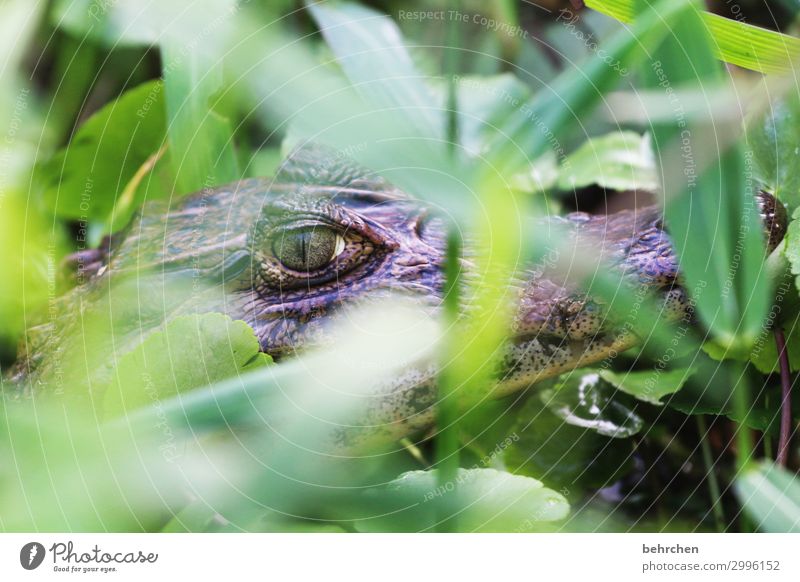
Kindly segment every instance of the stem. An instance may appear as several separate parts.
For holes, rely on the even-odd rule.
[[[455,157],[457,146],[459,142],[458,119],[458,96],[456,77],[459,65],[460,29],[460,21],[452,17],[447,24],[446,35],[447,35],[443,58],[443,72],[448,81],[447,88],[446,115],[446,131],[447,145],[451,158]],[[451,11],[456,12],[460,11],[460,0],[451,0],[449,5]]]
[[[786,348],[785,337],[782,329],[776,327],[774,334],[779,358],[781,378],[781,416],[778,446],[776,460],[779,465],[785,467],[787,462],[791,429],[791,379],[788,355]]]
[[[732,371],[736,380],[733,390],[734,408],[740,421],[737,424],[735,434],[737,458],[737,471],[740,473],[745,470],[748,465],[751,461],[753,454],[753,441],[747,421],[751,405],[750,400],[750,393],[748,379],[743,368],[739,366],[732,366]]]
[[[435,445],[435,464],[437,471],[437,484],[441,491],[446,491],[455,485],[459,464],[459,448],[457,420],[458,410],[454,401],[455,384],[452,367],[453,351],[457,345],[458,319],[460,302],[458,281],[459,277],[459,259],[461,252],[461,242],[457,230],[452,226],[448,234],[445,268],[445,277],[444,318],[447,331],[444,338],[444,343],[441,353],[441,370],[438,377],[437,434]],[[439,531],[451,531],[454,527],[453,512],[449,510],[453,506],[452,495],[444,495],[440,498],[438,519]]]
[[[695,416],[699,434],[702,454],[712,505],[712,510],[714,517],[717,531],[721,533],[725,531],[725,519],[723,509],[719,484],[716,473],[714,470],[714,460],[710,446],[706,437],[708,433],[704,415],[697,415]]]

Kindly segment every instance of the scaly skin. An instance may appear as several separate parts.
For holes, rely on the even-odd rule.
[[[60,300],[59,317],[30,331],[27,354],[12,371],[11,378],[26,386],[46,385],[60,363],[52,355],[60,350],[62,341],[97,309],[94,299],[112,283],[130,278],[138,281],[137,332],[140,340],[149,303],[153,301],[153,324],[159,324],[158,315],[219,311],[249,324],[255,331],[263,351],[279,358],[322,340],[329,316],[347,305],[402,291],[435,310],[442,298],[445,234],[443,221],[425,205],[344,160],[326,157],[312,148],[296,152],[274,179],[248,180],[188,196],[171,208],[162,202],[148,203],[127,230],[108,239],[100,249],[78,253],[70,258],[80,270],[83,284]],[[608,322],[601,304],[589,298],[552,267],[531,268],[519,274],[519,300],[512,338],[495,393],[500,396],[550,377],[597,361],[634,346],[637,338]],[[630,285],[661,294],[668,317],[686,317],[690,305],[680,284],[677,263],[658,208],[649,207],[602,217],[576,213],[556,220],[579,243],[587,244],[622,271]],[[365,415],[364,425],[382,426],[386,437],[397,438],[431,424],[436,397],[431,382],[436,369],[413,370],[380,389],[382,396]],[[335,261],[310,273],[292,272],[275,257],[274,244],[288,228],[302,225],[329,228],[341,234],[343,245]],[[167,305],[148,286],[153,273],[162,277],[166,272],[204,283]],[[783,237],[786,225],[785,209],[764,193],[758,196],[771,250]],[[342,439],[360,441],[360,434],[349,434]],[[124,338],[116,348],[125,349]]]

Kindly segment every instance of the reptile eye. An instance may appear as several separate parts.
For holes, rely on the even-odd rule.
[[[310,272],[318,270],[326,266],[344,250],[345,242],[342,236],[333,229],[322,226],[313,226],[286,230],[279,234],[273,242],[272,249],[274,255],[286,268],[299,272]]]

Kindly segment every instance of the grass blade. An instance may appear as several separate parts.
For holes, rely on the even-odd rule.
[[[716,57],[726,62],[748,69],[764,73],[789,73],[795,70],[793,64],[800,56],[800,40],[778,32],[758,27],[703,11],[701,18],[713,40],[713,50]],[[589,7],[625,23],[633,22],[636,12],[635,8],[637,0],[586,0],[585,4]]]
[[[392,19],[369,8],[348,2],[336,3],[309,3],[307,7],[348,78],[357,91],[365,100],[377,106],[393,110],[393,114],[398,116],[425,135],[443,137],[443,119],[439,111],[432,107],[434,100],[422,74],[418,72],[408,53],[399,29]]]

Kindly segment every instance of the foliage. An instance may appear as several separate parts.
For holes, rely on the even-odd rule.
[[[797,163],[798,95],[790,90],[748,112],[746,128],[713,98],[735,95],[737,88],[717,58],[773,74],[798,52],[797,40],[700,12],[697,2],[596,0],[586,4],[631,24],[625,27],[596,13],[580,12],[597,45],[558,14],[540,31],[570,62],[530,39],[484,28],[418,26],[356,2],[311,3],[291,19],[288,7],[244,2],[161,2],[144,8],[137,2],[56,1],[45,11],[18,0],[0,4],[2,39],[19,29],[24,42],[2,48],[10,57],[0,79],[0,125],[7,137],[0,162],[0,313],[4,368],[19,342],[22,369],[43,345],[50,359],[33,402],[20,397],[19,379],[4,376],[0,437],[0,522],[7,530],[224,531],[541,531],[635,527],[663,530],[654,501],[693,528],[737,528],[733,511],[721,526],[697,516],[698,506],[739,504],[764,531],[796,531],[798,497],[795,473],[752,457],[772,458],[781,400],[771,325],[786,328],[791,369],[798,369],[800,250]],[[228,256],[201,257],[196,244],[177,274],[148,262],[168,245],[166,220],[158,240],[140,241],[139,257],[124,256],[130,279],[105,286],[65,281],[58,266],[65,255],[99,245],[113,254],[115,241],[102,236],[132,229],[142,204],[178,205],[184,196],[248,177],[274,173],[286,151],[309,140],[326,145],[442,211],[449,230],[445,324],[396,302],[361,307],[325,332],[328,344],[272,366],[252,328],[225,315],[225,276],[204,280],[200,262]],[[632,189],[651,189],[661,202],[694,313],[690,321],[668,321],[659,297],[636,297],[615,269],[577,255],[564,268],[644,345],[520,393],[489,402],[510,331],[519,265],[559,254],[558,228],[546,233],[538,219],[582,198]],[[327,443],[359,432],[370,388],[403,375],[415,361],[439,362],[440,430],[365,451],[330,454]],[[795,212],[784,243],[765,264],[762,230],[752,196],[760,187],[772,191]],[[653,478],[691,479],[698,499],[653,487]],[[713,473],[736,489],[710,498],[696,486]],[[762,446],[739,439],[736,460],[726,455],[728,433],[746,434],[761,430]],[[472,244],[476,277],[456,269],[464,240]],[[496,17],[523,24],[513,3],[505,3]],[[31,43],[37,32],[52,37],[46,48]],[[691,415],[712,428],[687,430]],[[769,75],[760,86],[764,94],[780,83]],[[711,467],[697,440],[719,457]],[[63,335],[58,329],[69,313],[74,322]],[[460,298],[472,308],[459,316]],[[607,509],[588,500],[610,499]],[[235,276],[250,277],[247,264]]]

